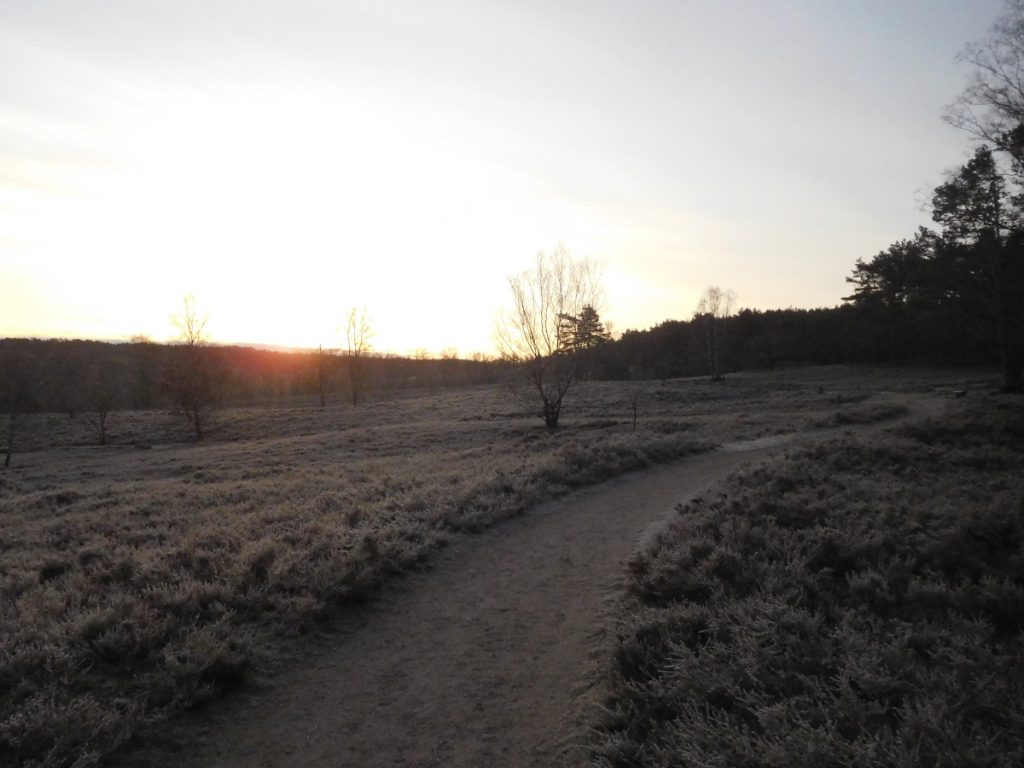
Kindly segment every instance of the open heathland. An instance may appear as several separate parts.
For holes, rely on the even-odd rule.
[[[867,439],[849,436],[792,450],[787,457],[744,471],[690,502],[629,562],[629,582],[610,633],[610,671],[607,707],[596,728],[594,766],[1020,766],[1024,761],[1024,405],[1017,395],[954,400],[943,417],[905,423]]]
[[[732,376],[714,385],[704,380],[580,384],[569,399],[562,429],[548,432],[532,412],[533,404],[495,386],[348,405],[228,408],[212,414],[205,443],[190,443],[181,417],[157,411],[116,412],[108,420],[108,446],[96,446],[87,416],[30,415],[22,417],[12,466],[0,476],[0,734],[0,763],[43,766],[89,765],[152,723],[210,698],[241,681],[248,669],[284,652],[291,636],[327,619],[344,604],[371,596],[385,578],[417,566],[453,536],[485,527],[575,487],[734,440],[752,439],[848,424],[884,422],[949,398],[953,390],[991,386],[991,378],[961,373],[833,368]]]

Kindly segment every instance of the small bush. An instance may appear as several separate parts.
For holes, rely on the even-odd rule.
[[[871,424],[889,420],[909,414],[909,410],[905,405],[877,403],[858,407],[838,410],[834,415],[833,423],[841,425]]]

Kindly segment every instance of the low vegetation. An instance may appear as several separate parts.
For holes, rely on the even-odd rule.
[[[303,407],[227,409],[211,412],[203,444],[194,443],[182,418],[160,411],[119,412],[110,417],[107,446],[94,445],[90,424],[58,414],[25,414],[21,433],[24,449],[0,478],[0,698],[0,763],[40,766],[88,765],[122,744],[147,724],[209,699],[286,650],[290,635],[306,631],[349,602],[370,597],[386,578],[421,564],[433,550],[463,532],[481,529],[569,489],[729,441],[834,425],[837,413],[902,399],[927,401],[975,384],[965,375],[835,368],[733,377],[713,385],[703,378],[627,385],[582,382],[558,432],[546,431],[532,413],[511,406],[508,391],[493,387],[321,408],[313,397]],[[640,414],[634,431],[633,402]]]
[[[1024,403],[1004,397],[950,401],[947,416],[901,426],[869,440],[849,436],[812,445],[738,475],[684,507],[629,564],[628,586],[610,633],[611,664],[606,707],[595,728],[594,766],[1016,766],[1024,763],[1024,494]]]

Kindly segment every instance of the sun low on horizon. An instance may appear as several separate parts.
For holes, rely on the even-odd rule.
[[[727,285],[751,308],[832,306],[840,302],[851,266],[929,221],[918,201],[944,167],[960,162],[970,145],[939,116],[962,85],[954,54],[991,25],[1000,3],[914,2],[825,8],[809,0],[777,4],[624,3],[362,2],[147,3],[61,1],[45,4],[0,2],[0,336],[173,340],[184,295],[193,295],[213,341],[308,348],[344,346],[344,323],[352,307],[368,311],[378,351],[491,352],[494,317],[508,301],[507,277],[529,268],[536,252],[561,244],[599,263],[608,300],[602,315],[621,331],[690,315],[705,285]]]

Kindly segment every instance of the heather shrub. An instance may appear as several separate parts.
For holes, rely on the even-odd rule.
[[[288,643],[347,604],[370,597],[394,574],[415,567],[454,535],[487,527],[567,490],[725,442],[802,429],[834,412],[833,391],[842,388],[843,402],[868,408],[880,389],[911,391],[924,398],[937,380],[948,391],[950,374],[833,368],[735,376],[717,386],[700,379],[645,383],[635,431],[623,384],[581,381],[560,430],[552,433],[509,405],[505,390],[485,387],[320,409],[294,402],[282,407],[225,408],[208,425],[202,446],[191,443],[180,419],[153,410],[118,413],[106,447],[95,446],[90,424],[49,413],[26,416],[21,451],[10,470],[0,475],[0,764],[53,767],[97,763],[126,739],[184,708],[195,706],[240,683],[249,668],[288,654]],[[715,568],[721,573],[740,566],[721,552]],[[992,467],[997,458],[979,453],[977,459]],[[985,537],[1001,529],[976,528]]]
[[[247,422],[235,412],[224,412],[204,445],[104,451],[61,449],[34,465],[27,455],[5,479],[0,502],[0,627],[0,765],[59,767],[92,765],[150,725],[239,685],[250,668],[285,652],[288,641],[346,605],[371,597],[389,577],[418,566],[430,553],[458,532],[483,529],[554,495],[634,469],[711,447],[687,433],[634,432],[613,419],[595,418],[552,434],[520,418],[438,420],[435,402],[408,402],[400,415],[380,408],[381,424],[366,424],[366,409],[313,411],[303,416],[311,434],[286,437],[244,434],[269,428],[280,415],[266,410]],[[466,398],[450,397],[447,407],[463,415]],[[218,431],[234,430],[239,439],[217,440]],[[355,422],[337,426],[339,415]]]
[[[630,559],[627,591],[612,630],[608,698],[595,729],[594,766],[1007,766],[1024,764],[1024,456],[1015,427],[1024,411],[1018,403],[997,400],[970,405],[946,419],[927,422],[870,441],[846,437],[792,452],[783,459],[748,470],[684,506],[650,546]]]

